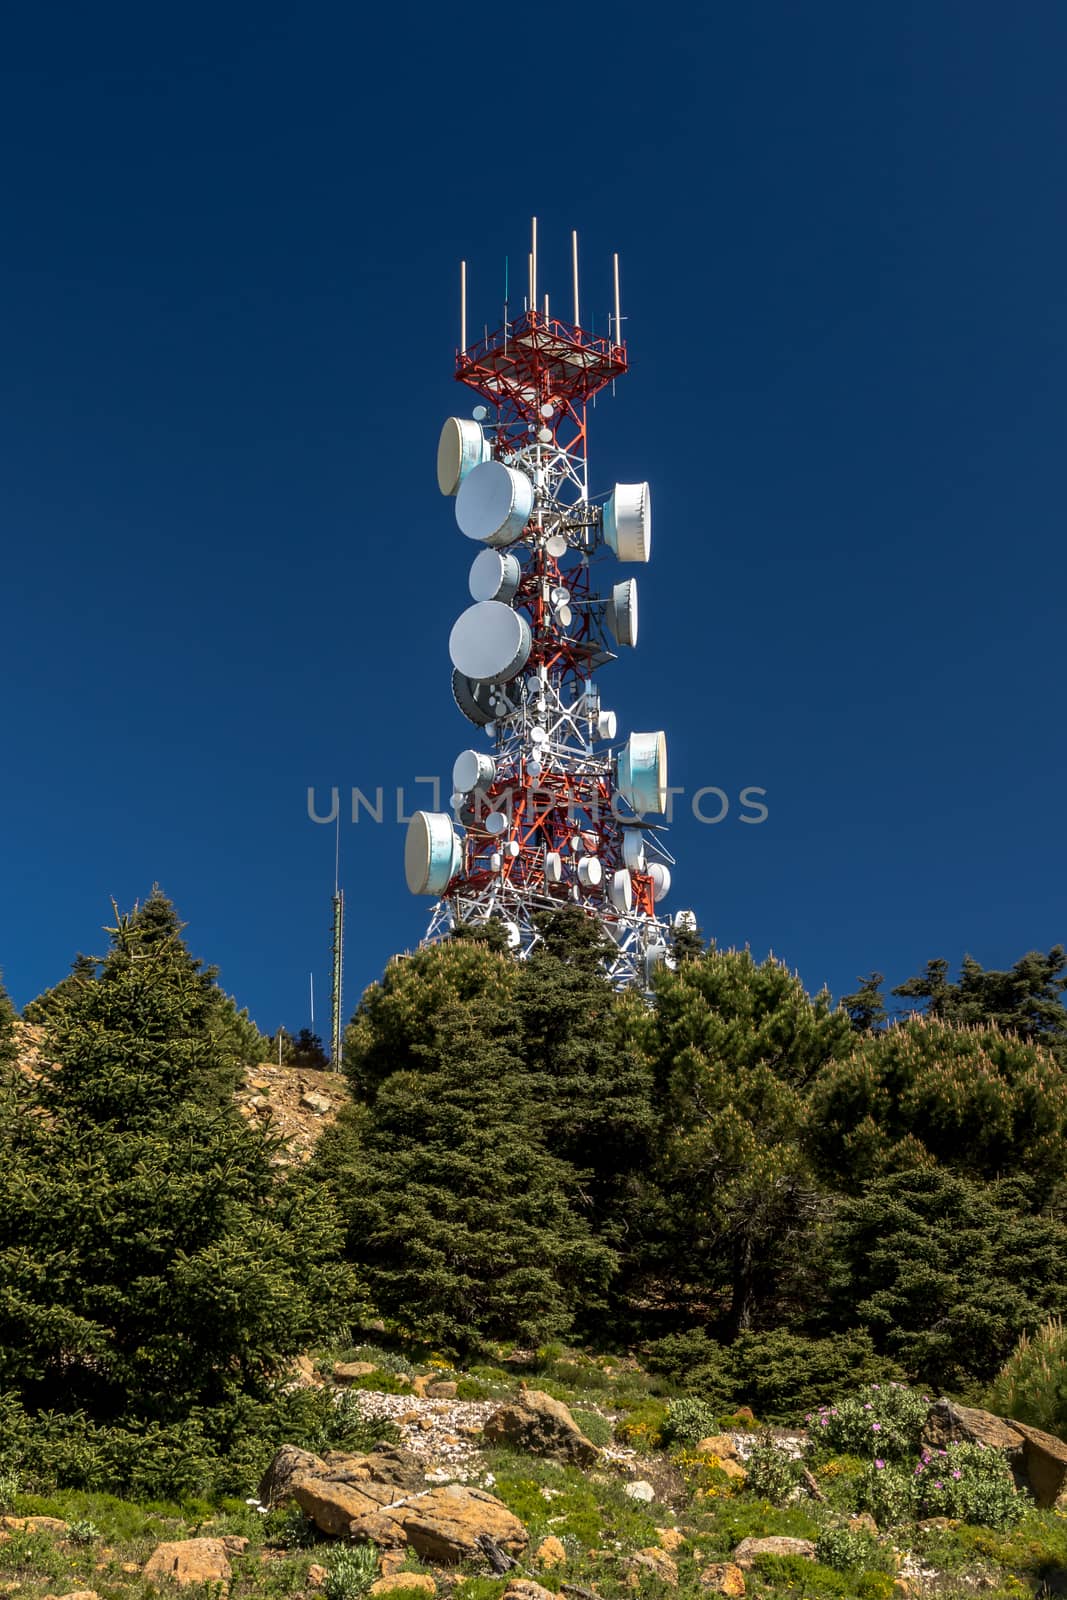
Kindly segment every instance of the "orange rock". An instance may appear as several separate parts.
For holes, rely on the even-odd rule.
[[[640,1577],[640,1570],[649,1571],[661,1581],[675,1588],[678,1583],[677,1567],[672,1557],[659,1547],[648,1547],[634,1553],[630,1559],[631,1575]]]
[[[676,1528],[664,1527],[655,1529],[661,1546],[668,1554],[674,1554],[685,1542],[684,1535]]]
[[[743,1570],[733,1562],[724,1562],[710,1565],[701,1572],[699,1580],[701,1585],[715,1593],[733,1597],[743,1597],[747,1593]]]
[[[437,1588],[434,1578],[429,1574],[406,1572],[396,1572],[380,1577],[371,1584],[369,1591],[370,1595],[382,1595],[400,1591],[420,1591],[431,1597],[436,1596]]]
[[[144,1567],[144,1577],[149,1580],[168,1580],[182,1586],[226,1582],[233,1576],[225,1547],[221,1539],[201,1537],[182,1541],[164,1542],[158,1546]]]
[[[555,1536],[548,1536],[542,1540],[535,1553],[535,1559],[542,1568],[546,1568],[564,1565],[567,1560],[567,1554],[564,1544]]]
[[[320,1563],[312,1563],[307,1570],[306,1581],[309,1587],[316,1590],[324,1589],[328,1574],[328,1569]]]

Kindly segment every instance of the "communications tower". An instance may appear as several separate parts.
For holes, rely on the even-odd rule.
[[[416,811],[408,827],[404,868],[411,893],[437,897],[425,941],[446,937],[459,925],[501,920],[509,947],[523,958],[536,942],[535,913],[573,902],[598,919],[614,945],[607,967],[615,987],[647,989],[654,967],[670,958],[671,922],[661,914],[674,865],[657,821],[668,805],[665,733],[632,732],[620,743],[615,712],[603,706],[596,675],[624,649],[637,645],[637,583],[610,570],[613,563],[645,563],[650,556],[651,510],[648,483],[617,484],[606,498],[589,494],[586,408],[595,395],[629,370],[620,314],[618,257],[614,257],[614,311],[608,338],[593,336],[580,322],[577,234],[572,234],[573,322],[551,316],[548,295],[538,299],[537,223],[534,219],[524,310],[472,344],[467,344],[466,265],[461,266],[461,335],[454,376],[480,398],[469,417],[448,418],[439,439],[436,473],[441,494],[453,498],[459,531],[477,547],[468,581],[472,601],[451,630],[452,691],[457,708],[486,738],[489,748],[462,750],[453,767],[452,813]],[[674,925],[696,926],[692,912],[677,912]]]

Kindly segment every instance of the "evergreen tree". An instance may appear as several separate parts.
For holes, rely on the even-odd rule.
[[[855,1190],[873,1177],[909,1167],[940,1164],[977,1178],[993,1179],[1019,1172],[1039,1174],[1051,1185],[1067,1174],[1067,1073],[1045,1050],[992,1030],[960,1029],[935,1020],[913,1019],[856,1042],[852,1051],[825,1067],[813,1091],[808,1144],[829,1184]]]
[[[866,978],[858,978],[860,988],[856,993],[842,997],[840,1005],[849,1017],[853,1030],[859,1033],[868,1033],[878,1030],[885,1022],[887,1014],[881,990],[885,975],[872,971]]]
[[[336,1187],[348,1214],[350,1251],[378,1309],[428,1338],[465,1349],[486,1338],[515,1338],[536,1343],[568,1330],[578,1303],[590,1296],[600,1296],[615,1263],[611,1252],[593,1238],[571,1168],[543,1144],[530,1083],[516,1049],[516,1010],[492,992],[448,1000],[434,1020],[432,1051],[379,1081],[372,1105],[349,1109],[322,1141],[315,1169]],[[450,969],[447,946],[434,953]]]
[[[833,1229],[828,1259],[830,1324],[835,1328],[859,1324],[868,1327],[880,1351],[900,1361],[913,1377],[950,1389],[993,1375],[1023,1330],[1067,1306],[1067,1226],[1051,1217],[1033,1215],[1041,1194],[1023,1180],[979,1183],[942,1170],[915,1170],[874,1180],[859,1197],[842,1206]]]
[[[1067,951],[1059,944],[1046,953],[1028,951],[1009,971],[987,970],[970,956],[964,957],[958,982],[949,981],[947,960],[928,961],[925,971],[893,989],[894,995],[925,1001],[925,1015],[960,1026],[994,1027],[1046,1047],[1067,1065],[1067,1009],[1062,998],[1067,987]]]
[[[336,1221],[324,1197],[306,1185],[281,1183],[269,1163],[273,1145],[217,1097],[225,1066],[211,1031],[214,996],[211,981],[184,947],[174,910],[158,892],[131,916],[119,916],[98,979],[75,986],[49,1025],[45,1058],[55,1063],[36,1083],[21,1077],[6,1086],[0,1112],[0,1387],[16,1390],[29,1410],[83,1411],[99,1421],[170,1420],[262,1388],[284,1361],[343,1321],[353,1286],[339,1259]]]
[[[709,1306],[726,1299],[729,1331],[734,1334],[753,1326],[764,1306],[773,1302],[818,1212],[818,1198],[801,1143],[807,1091],[820,1069],[851,1038],[848,1017],[832,1009],[825,992],[810,1000],[799,980],[772,958],[758,965],[748,951],[712,952],[657,976],[655,1010],[637,1029],[653,1069],[661,1115],[658,1213],[666,1248],[658,1266],[672,1277],[674,1303]]]
[[[1,980],[0,983],[0,1074],[15,1061],[17,1053],[15,1030],[15,1011]]]
[[[26,1005],[23,1010],[23,1020],[33,1025],[43,1025],[51,1022],[68,1001],[85,983],[95,981],[97,975],[98,961],[80,952],[74,960],[70,973],[57,984]]]
[[[604,959],[612,948],[599,923],[575,906],[534,917],[539,939],[527,960],[520,966],[513,986],[518,1028],[517,1043],[529,1088],[539,1102],[539,1118],[547,1147],[572,1165],[590,1198],[597,1231],[618,1247],[631,1222],[635,1197],[634,1176],[648,1169],[655,1129],[650,1071],[626,1035],[619,1003],[604,970]]]

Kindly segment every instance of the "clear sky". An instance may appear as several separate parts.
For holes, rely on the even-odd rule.
[[[691,906],[717,941],[773,951],[839,995],[873,966],[897,983],[935,955],[1000,965],[1066,937],[1064,692],[1067,10],[1058,0],[664,6],[608,3],[532,8],[245,4],[105,4],[8,7],[0,32],[0,503],[4,784],[0,790],[0,965],[19,1004],[61,977],[77,950],[100,951],[111,896],[127,906],[159,880],[189,923],[189,939],[265,1029],[305,1024],[310,970],[325,1023],[334,838],[307,818],[307,787],[383,790],[426,805],[415,776],[448,772],[474,732],[451,705],[447,644],[473,554],[434,482],[439,424],[474,400],[452,380],[459,258],[469,259],[472,326],[499,321],[505,256],[524,264],[531,214],[540,218],[543,288],[566,301],[570,228],[582,235],[584,309],[605,329],[613,249],[620,252],[632,372],[592,418],[592,488],[649,478],[654,499],[654,560],[639,576],[641,647],[600,679],[623,730],[666,728],[673,784],[721,787],[733,802],[719,826],[699,825],[683,798],[671,841],[679,863],[669,907]],[[346,1010],[393,952],[419,940],[430,907],[404,889],[402,826],[362,820],[341,830],[348,917]],[[743,825],[736,798],[747,784],[766,789],[766,823]]]

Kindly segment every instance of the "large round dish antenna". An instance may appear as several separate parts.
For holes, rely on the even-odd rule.
[[[445,813],[417,811],[412,817],[408,827],[405,846],[405,872],[408,890],[414,895],[441,895],[459,869],[463,859],[462,843],[457,835],[451,818]]]
[[[463,481],[475,467],[491,459],[491,445],[477,420],[452,417],[446,420],[440,436],[437,454],[437,479],[440,492],[446,496],[455,496]]]
[[[494,712],[488,704],[494,686],[472,679],[454,669],[452,676],[452,689],[453,697],[458,708],[468,720],[477,726],[486,727],[494,720]]]
[[[638,635],[638,595],[636,579],[628,579],[614,585],[612,595],[605,608],[605,616],[608,627],[615,641],[621,646],[636,647]]]
[[[617,756],[617,781],[619,792],[637,814],[662,813],[666,810],[667,794],[667,766],[665,733],[659,731],[652,733],[632,733]]]
[[[522,577],[522,568],[516,556],[510,553],[502,553],[494,549],[486,549],[478,553],[471,567],[469,578],[469,591],[475,601],[496,600],[509,603],[517,591]]]
[[[669,893],[671,885],[671,874],[669,869],[664,863],[654,862],[649,867],[649,876],[651,877],[654,896],[657,903],[666,898]]]
[[[530,654],[533,639],[526,619],[506,605],[495,600],[476,603],[463,612],[451,629],[449,651],[454,667],[467,677],[485,682],[506,683],[520,673]]]
[[[609,891],[609,895],[615,909],[622,913],[627,913],[632,909],[633,899],[633,887],[630,872],[623,868],[612,875]]]
[[[474,467],[460,484],[456,500],[456,518],[461,531],[469,538],[494,546],[507,546],[522,537],[533,509],[534,489],[532,481],[518,470],[496,461],[486,461]]]
[[[617,484],[603,511],[603,532],[605,542],[622,562],[647,563],[650,557],[651,535],[651,511],[649,486],[647,482],[639,484]]]
[[[462,794],[486,788],[492,783],[496,773],[496,762],[491,755],[470,749],[464,751],[457,757],[452,770],[453,789]]]

